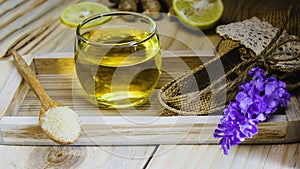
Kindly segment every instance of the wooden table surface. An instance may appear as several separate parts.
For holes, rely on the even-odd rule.
[[[300,143],[294,143],[290,144],[254,145],[240,145],[236,147],[232,147],[228,156],[224,155],[219,145],[165,145],[137,146],[133,145],[127,146],[71,146],[67,147],[61,146],[24,146],[0,145],[0,169],[15,168],[19,169],[28,168],[106,168],[110,169],[125,168],[131,169],[146,168],[170,168],[174,169],[189,168],[284,168],[300,168]],[[19,40],[17,47],[20,54],[38,54],[60,52],[72,52],[75,29],[62,24],[59,18],[61,11],[66,7],[78,1],[48,0],[0,0],[0,36],[1,50],[3,50],[17,40]],[[262,14],[269,10],[280,8],[286,8],[292,3],[299,3],[299,1],[255,0],[250,1],[242,0],[224,0],[225,10],[221,22],[226,23],[249,18],[252,16]],[[214,29],[205,32],[213,45],[217,45],[221,38],[214,33]],[[111,7],[113,5],[106,1],[99,1]],[[42,29],[40,25],[47,25],[47,29]]]

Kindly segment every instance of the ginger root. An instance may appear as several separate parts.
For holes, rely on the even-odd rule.
[[[158,0],[150,0],[152,1],[148,0],[140,0],[140,2],[142,6],[143,11],[146,12],[159,12],[161,10],[161,6]]]
[[[137,6],[138,1],[136,0],[120,0],[119,4],[118,5],[118,10],[125,11],[137,12],[138,7]]]
[[[109,0],[110,2],[116,4],[114,5],[118,6],[118,10],[124,11],[139,12],[161,12],[162,8],[162,5],[165,5],[163,1],[161,5],[161,3],[160,0]]]

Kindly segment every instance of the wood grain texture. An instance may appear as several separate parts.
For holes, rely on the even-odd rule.
[[[80,146],[77,147],[73,146],[57,146],[42,146],[38,147],[34,146],[8,146],[0,145],[0,150],[1,168],[20,169],[41,168],[39,169],[57,168],[61,169],[78,168],[95,168],[108,169],[143,168],[145,165],[149,157],[151,157],[155,149],[155,146],[105,146],[88,147]]]
[[[202,169],[211,168],[234,169],[246,168],[248,169],[259,168],[274,169],[281,168],[285,168],[296,169],[300,167],[299,159],[300,159],[300,144],[276,144],[274,145],[256,145],[258,146],[241,145],[231,148],[228,156],[223,155],[223,153],[220,147],[215,145],[179,145],[175,146],[169,145],[163,145],[159,147],[154,156],[149,163],[148,168],[170,168],[174,169],[191,168],[204,168]]]
[[[250,0],[252,1],[243,0],[235,1],[237,0],[231,1],[233,0],[223,0],[224,6],[224,13],[220,21],[222,23],[226,23],[235,22],[250,18],[254,16],[256,16],[264,14],[272,10],[277,9],[287,9],[290,5],[294,5],[300,2],[299,0],[287,0],[283,1],[273,0]]]
[[[15,45],[29,34],[36,32],[35,30],[43,29],[44,27],[48,27],[59,15],[58,10],[62,10],[64,6],[64,2],[60,0],[46,1],[40,1],[31,0],[23,3],[19,6],[18,5],[19,9],[8,10],[5,14],[0,17],[4,19],[6,27],[1,29],[0,41],[1,47],[0,54],[0,58],[4,56],[6,52],[10,47]],[[8,18],[6,22],[6,18]],[[17,12],[20,11],[21,13]],[[49,11],[54,11],[52,12]]]
[[[145,145],[168,144],[216,144],[220,141],[213,137],[214,130],[216,129],[220,116],[195,117],[191,116],[164,117],[146,116],[81,116],[82,134],[78,140],[74,145]],[[55,145],[43,132],[39,126],[37,117],[29,117],[23,116],[15,117],[9,116],[11,117],[3,117],[0,122],[1,138],[1,144],[16,145]],[[279,143],[290,142],[285,138],[287,134],[286,129],[287,123],[284,116],[274,116],[270,121],[259,124],[259,133],[252,139],[245,140],[245,143],[255,144],[262,143]],[[296,138],[298,142],[300,139]]]
[[[0,113],[1,117],[5,115],[13,114],[18,111],[17,110],[24,98],[28,90],[28,88],[27,84],[23,82],[23,80],[21,76],[14,65],[13,60],[11,60],[11,58],[5,60],[1,60],[1,63],[5,62],[6,66],[3,68],[5,68],[1,77],[1,79],[3,78],[2,82],[0,83],[2,84],[0,92]],[[33,57],[33,55],[28,55],[24,56],[25,61],[26,60],[27,64],[32,65]]]
[[[70,107],[79,109],[81,115],[95,115],[95,112],[99,111],[97,107],[86,101],[82,96],[84,92],[79,83],[75,73],[73,54],[71,53],[50,53],[52,54],[35,55],[34,63],[37,75],[43,86],[47,91],[48,94],[54,99]],[[196,51],[192,52],[176,51],[163,51],[165,54],[163,58],[163,64],[162,69],[163,73],[157,86],[157,90],[164,84],[188,71],[193,67],[207,61],[214,56],[210,53],[198,51],[198,54],[201,54],[201,57],[194,57]],[[30,90],[20,108],[19,115],[37,115],[39,111],[40,107],[39,101],[32,91]],[[139,108],[140,111],[132,111],[132,110],[123,111],[124,115],[159,115],[159,104],[157,100],[157,91],[155,91],[150,99],[151,104],[148,104]],[[121,115],[117,111],[111,110],[107,110],[101,109],[101,115]],[[154,111],[147,111],[150,107],[156,110]],[[144,109],[144,112],[140,112]]]

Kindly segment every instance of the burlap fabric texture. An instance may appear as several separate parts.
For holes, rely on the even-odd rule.
[[[300,70],[299,39],[300,35],[299,26],[300,4],[285,10],[275,10],[258,17],[261,20],[270,23],[273,27],[278,28],[276,35],[271,39],[271,43],[259,54],[257,54],[239,42],[226,38],[221,41],[217,48],[218,55],[213,59],[206,63],[198,66],[182,75],[178,78],[168,83],[161,88],[158,97],[163,109],[162,116],[183,115],[204,115],[215,112],[220,112],[225,108],[229,101],[234,99],[238,91],[238,87],[248,79],[247,73],[252,67],[259,66],[266,70],[268,74],[276,74],[278,79],[285,81],[289,90],[292,90],[299,87],[300,83]],[[224,74],[214,74],[212,70],[218,69],[221,63],[224,70]],[[292,37],[283,36],[285,34],[296,35]],[[296,47],[289,47],[292,45],[296,45]],[[277,51],[277,55],[273,54]]]

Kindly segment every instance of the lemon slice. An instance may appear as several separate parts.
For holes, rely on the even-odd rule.
[[[60,17],[62,22],[67,25],[70,26],[75,27],[83,20],[89,17],[90,16],[101,13],[109,12],[110,10],[109,8],[102,4],[94,2],[82,2],[70,6],[64,9],[61,14]],[[105,18],[98,20],[97,20],[97,24],[100,24],[110,19],[109,17],[105,17]],[[96,24],[96,23],[93,22],[93,25]],[[88,26],[92,26],[92,25],[86,25]]]
[[[224,6],[221,0],[173,0],[172,3],[173,9],[176,15],[184,22],[197,27],[203,30],[208,29],[214,26],[219,19],[221,18],[223,11]]]

